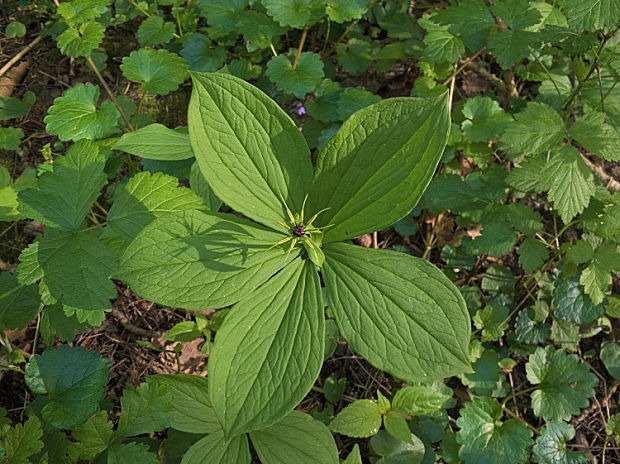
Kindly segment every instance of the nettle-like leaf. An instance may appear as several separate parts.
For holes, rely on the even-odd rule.
[[[125,437],[155,432],[166,428],[170,422],[169,414],[172,407],[171,405],[172,397],[166,386],[161,386],[156,384],[142,383],[136,389],[130,386],[125,388],[121,401],[121,416],[118,425],[118,435]]]
[[[595,305],[589,297],[582,292],[578,276],[565,279],[560,279],[556,282],[553,294],[553,303],[556,309],[555,315],[564,320],[574,322],[580,325],[586,325],[594,321],[605,313],[605,309],[603,304]]]
[[[586,149],[609,161],[620,161],[620,137],[615,128],[605,123],[605,117],[604,113],[594,111],[587,114],[571,126],[569,130],[569,134]]]
[[[515,331],[518,341],[529,344],[539,344],[548,340],[551,334],[551,328],[549,324],[537,324],[534,318],[534,310],[527,308],[520,312],[517,318],[515,326]]]
[[[461,445],[458,457],[466,464],[491,463],[500,462],[510,455],[510,462],[517,463],[526,463],[528,458],[532,441],[532,433],[523,422],[513,419],[501,422],[503,414],[501,406],[496,400],[488,398],[479,398],[465,404],[465,408],[460,411],[461,417],[456,421],[460,430],[457,433],[457,440]]]
[[[606,26],[611,26],[617,23],[620,18],[620,10],[618,7],[617,0],[561,0],[560,5],[566,10],[568,23],[569,27],[577,32],[601,29]]]
[[[551,345],[544,348],[539,347],[526,364],[527,377],[530,382],[538,387],[532,394],[532,407],[536,416],[541,417],[548,421],[559,420],[570,420],[571,416],[579,413],[580,409],[588,406],[590,397],[594,395],[594,387],[598,382],[597,378],[591,373],[588,365],[580,362],[576,355],[569,355],[563,350],[555,350]]]
[[[474,50],[478,50],[485,44],[485,40],[491,30],[495,25],[495,21],[488,8],[482,1],[474,0],[473,1],[463,2],[443,8],[432,16],[431,21],[448,27],[449,31],[460,36],[469,49]]]
[[[48,115],[44,118],[47,132],[52,135],[57,135],[61,141],[86,139],[93,140],[102,138],[110,134],[116,126],[120,115],[112,102],[106,99],[97,110],[97,103],[99,99],[99,87],[95,85],[86,85],[79,83],[73,87],[64,91],[61,97],[56,98],[48,111]]]
[[[424,40],[426,47],[424,51],[426,59],[432,62],[456,62],[465,51],[465,45],[461,39],[445,29],[438,28],[425,35]]]
[[[354,401],[342,410],[330,424],[329,429],[334,432],[348,436],[360,438],[365,438],[376,434],[381,426],[382,420],[382,413],[376,401],[365,399]]]
[[[202,199],[189,189],[184,187],[178,187],[178,180],[174,177],[161,173],[151,174],[147,172],[141,172],[132,177],[125,185],[119,186],[115,192],[113,204],[109,211],[107,224],[109,228],[128,242],[132,241],[142,229],[152,222],[156,218],[171,212],[189,210],[198,210],[204,208]]]
[[[281,54],[272,58],[267,64],[267,69],[265,73],[274,83],[278,89],[286,93],[290,93],[294,95],[298,98],[302,98],[306,95],[314,90],[324,77],[323,64],[318,54],[311,52],[303,52],[299,56],[296,68],[293,68],[293,64],[286,55]]]
[[[283,26],[302,29],[307,24],[311,24],[317,21],[325,12],[326,4],[326,0],[263,0],[262,3],[268,11],[266,12]]]
[[[142,47],[168,43],[173,37],[176,31],[176,27],[174,23],[165,20],[160,16],[154,15],[144,20],[141,24],[138,30],[138,39]]]
[[[552,108],[542,103],[533,102],[529,102],[525,110],[515,115],[516,122],[509,124],[501,138],[501,144],[511,152],[516,155],[523,153],[538,154],[556,146],[565,134],[565,128],[564,123],[560,115]]]
[[[313,464],[318,462],[328,464],[339,464],[338,450],[329,429],[321,422],[314,419],[309,415],[298,411],[293,411],[283,419],[270,427],[251,432],[250,437],[253,445],[262,463],[279,462],[295,462],[301,464]]]
[[[462,110],[463,115],[466,119],[461,123],[461,127],[466,137],[473,142],[487,142],[496,138],[500,135],[512,120],[510,116],[500,107],[498,102],[488,97],[476,96],[466,100]]]
[[[545,244],[538,240],[528,237],[521,243],[517,251],[519,258],[519,262],[526,273],[532,273],[545,263],[549,256],[549,252]]]
[[[392,401],[392,407],[394,410],[410,416],[417,416],[429,414],[441,408],[450,397],[443,392],[426,385],[416,385],[402,388],[397,391]]]
[[[41,175],[37,185],[19,192],[18,196],[20,205],[20,210],[29,217],[52,227],[66,231],[77,231],[82,223],[85,216],[100,193],[101,188],[106,184],[106,177],[103,171],[105,164],[105,158],[99,151],[96,145],[86,141],[82,141],[71,146],[64,157],[59,157],[55,160],[52,171],[45,172]]]
[[[35,456],[45,446],[41,440],[43,433],[40,420],[35,415],[22,424],[18,424],[3,431],[3,441],[4,447],[0,442],[0,450],[4,451],[4,456],[0,455],[0,457],[6,457],[10,463],[21,464],[30,464],[30,457]]]
[[[131,442],[129,443],[118,443],[114,444],[109,448],[107,458],[107,464],[124,464],[128,462],[135,464],[158,464],[160,461],[156,454],[152,453],[146,443],[141,443]]]
[[[7,272],[2,272],[0,275],[0,329],[13,329],[26,327],[31,320],[39,313],[41,306],[37,285],[20,285],[17,279],[17,277]]]
[[[315,179],[308,201],[309,212],[314,213],[328,207],[318,218],[316,223],[318,227],[334,224],[324,232],[324,242],[348,239],[389,226],[403,217],[415,206],[432,177],[446,143],[449,126],[446,95],[436,98],[421,99],[407,98],[396,98],[383,101],[359,111],[345,122],[335,136],[328,141],[319,154],[316,165]]]
[[[528,56],[531,48],[535,47],[540,42],[537,34],[531,31],[519,30],[505,30],[492,36],[488,43],[490,49],[500,65],[502,69],[508,69],[512,66],[518,63],[524,58]]]
[[[72,348],[67,345],[61,345],[58,349],[47,348],[42,355],[36,355],[32,357],[26,367],[26,382],[32,391],[37,394],[44,395],[45,403],[41,412],[43,418],[51,425],[57,428],[70,429],[86,421],[89,416],[96,411],[99,403],[105,394],[104,386],[109,380],[108,370],[112,367],[111,361],[101,358],[98,352],[94,351],[88,352],[82,347],[76,347]]]
[[[188,133],[184,130],[180,128],[175,130],[170,129],[158,123],[154,123],[139,129],[135,131],[126,133],[115,143],[113,148],[144,158],[165,161],[176,161],[188,159],[194,157],[190,142]]]
[[[586,208],[595,189],[594,178],[593,174],[574,147],[567,145],[558,150],[541,172],[541,182],[540,187],[544,190],[548,190],[548,196],[558,210],[563,221],[567,223],[576,215],[580,213]]]
[[[106,11],[106,7],[111,3],[111,0],[73,0],[69,1],[63,2],[57,7],[57,13],[61,15],[69,24],[80,24],[99,17]]]
[[[469,314],[461,295],[443,273],[426,261],[392,251],[374,250],[343,244],[325,245],[326,259],[323,271],[330,303],[342,335],[353,348],[375,366],[400,378],[418,381],[426,381],[447,377],[469,369],[468,349],[465,334],[469,334]]]
[[[105,26],[95,21],[90,21],[80,26],[79,29],[73,28],[68,29],[58,36],[57,40],[57,44],[63,54],[68,56],[75,57],[90,56],[93,50],[99,46],[105,34]]]
[[[226,433],[232,436],[247,431],[260,429],[275,423],[302,400],[315,381],[323,361],[324,339],[324,321],[320,282],[312,263],[297,259],[256,291],[235,305],[227,316],[225,323],[218,332],[209,366],[209,387],[211,402]],[[243,383],[236,381],[242,371]],[[272,378],[279,378],[277,383],[271,382]]]
[[[224,433],[221,430],[210,434],[195,443],[183,456],[181,464],[250,464],[252,459],[250,453],[247,435],[243,434],[235,437],[229,440],[224,437]]]
[[[142,87],[145,92],[161,95],[166,95],[172,91],[177,90],[179,86],[186,78],[188,66],[186,62],[177,55],[166,50],[158,50],[143,48],[132,52],[128,57],[124,57],[120,67],[124,77],[129,80],[142,83]]]
[[[541,429],[541,435],[537,438],[533,448],[533,462],[541,464],[586,464],[586,455],[578,451],[568,451],[566,443],[574,438],[575,434],[574,428],[569,424],[561,422],[549,422]]]
[[[72,431],[72,435],[77,441],[72,443],[69,447],[69,451],[70,455],[84,459],[93,459],[108,448],[112,442],[115,434],[113,430],[113,423],[108,420],[108,411],[101,411],[88,418],[88,420],[82,424],[76,426]]]

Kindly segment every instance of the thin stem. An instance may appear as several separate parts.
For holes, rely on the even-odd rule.
[[[532,52],[532,55],[536,61],[542,68],[552,83],[561,101],[562,97],[563,98],[558,86],[545,65],[544,64],[535,53]],[[531,52],[531,47],[530,50]]]
[[[536,387],[531,387],[514,393],[507,396],[502,402],[502,407],[506,406],[508,402],[512,399],[522,395],[530,392],[536,389]]]
[[[541,434],[540,430],[528,423],[528,422],[517,415],[511,410],[505,406],[503,405],[502,404],[502,409],[510,416],[515,419],[525,424],[529,429],[533,431],[535,435],[540,436]]]
[[[35,333],[32,350],[32,355],[33,357],[36,353],[37,348],[38,344],[38,340],[40,331],[40,323],[41,319],[40,312],[43,308],[42,304],[39,309],[39,313],[37,316],[37,322],[36,326]]]
[[[115,105],[130,130],[131,131],[135,131],[134,127],[131,123],[127,116],[109,87],[90,56],[86,57],[86,58],[91,67],[95,73],[99,81],[100,81],[111,100]]]
[[[600,70],[601,69],[597,66],[596,68],[597,76],[599,86],[599,90],[601,99],[600,105],[601,103],[601,109],[604,114],[605,112],[604,99],[604,95]]]
[[[38,36],[29,44],[25,47],[6,63],[0,70],[0,78],[16,63],[40,42],[43,38],[42,36]]]
[[[98,201],[95,201],[94,205],[105,215],[107,216],[108,215],[108,211],[102,206],[100,205]]]
[[[323,45],[321,52],[321,56],[324,56],[326,48],[328,42],[331,29],[331,22],[328,16],[327,19],[327,26],[326,33]]]
[[[271,50],[274,56],[278,56],[278,54],[272,42],[271,41],[269,42]]]
[[[446,85],[452,80],[470,63],[478,57],[482,53],[487,49],[486,45],[483,47],[477,52],[462,63],[454,72],[454,73],[443,82],[442,85]]]
[[[291,69],[295,70],[298,64],[301,53],[306,40],[308,29],[309,27],[307,22],[306,24],[302,33],[302,34],[295,58]]]

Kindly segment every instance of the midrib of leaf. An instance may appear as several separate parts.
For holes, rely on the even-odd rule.
[[[376,286],[372,282],[368,280],[361,274],[341,261],[334,260],[332,261],[338,263],[343,267],[349,269],[352,273],[356,275],[369,286],[373,288],[386,300],[391,302],[394,306],[398,308],[400,307],[394,300],[384,293]],[[460,356],[443,345],[432,332],[427,331],[419,322],[412,318],[410,314],[404,311],[401,311],[406,317],[415,323],[422,331],[428,335],[457,359],[461,360]],[[399,351],[402,351],[402,348],[391,342],[391,336],[380,329],[386,341],[388,342]],[[451,319],[446,317],[452,329],[452,334],[447,335],[456,336],[456,332],[452,323]],[[426,295],[432,300],[429,294],[422,288],[411,282],[419,290]],[[360,307],[363,308],[364,304],[351,292],[350,292],[357,301]],[[425,358],[419,355],[419,358],[428,362],[436,362],[436,360]],[[373,322],[375,327],[379,328],[381,324],[377,324],[375,318],[369,317]],[[399,289],[392,287],[395,292],[403,293]],[[367,316],[371,316],[368,312],[364,311]],[[375,350],[375,354],[383,356],[383,354],[377,353]],[[330,251],[329,254],[333,255],[334,251]],[[386,315],[389,315],[389,311],[385,311]],[[368,343],[367,347],[371,347]]]

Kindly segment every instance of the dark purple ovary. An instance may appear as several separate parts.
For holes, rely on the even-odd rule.
[[[295,225],[292,229],[293,234],[297,237],[302,237],[305,233],[305,231],[303,225],[299,224],[297,225]]]

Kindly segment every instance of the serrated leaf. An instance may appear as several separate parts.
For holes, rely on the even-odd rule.
[[[385,429],[389,434],[398,439],[407,443],[413,444],[412,435],[409,428],[408,422],[399,414],[393,411],[390,411],[384,415],[384,425]]]
[[[63,2],[58,6],[57,11],[69,24],[79,24],[100,17],[106,10],[106,6],[110,4],[110,0],[74,0]]]
[[[612,283],[612,277],[610,271],[601,266],[598,262],[593,261],[582,271],[579,282],[583,285],[585,293],[589,296],[593,304],[597,305],[603,302],[607,291]]]
[[[9,150],[11,151],[16,150],[24,136],[23,130],[19,128],[7,127],[0,127],[0,150]]]
[[[182,211],[168,214],[154,221],[142,231],[126,249],[115,277],[127,282],[135,292],[148,299],[165,305],[197,310],[232,305],[251,293],[287,263],[284,250],[271,246],[281,239],[283,235],[228,214],[216,214],[197,211]],[[295,258],[298,253],[292,252],[289,259]]]
[[[514,31],[506,30],[492,36],[488,43],[489,48],[493,53],[502,69],[508,69],[518,63],[529,55],[530,48],[538,45],[539,39],[536,33],[530,31],[518,30]]]
[[[222,431],[218,431],[210,434],[195,443],[184,455],[181,464],[250,464],[251,460],[247,435],[243,434],[235,437],[230,440],[226,440]]]
[[[564,123],[560,115],[552,108],[542,103],[533,102],[529,102],[525,110],[515,115],[516,122],[509,124],[501,138],[501,144],[515,155],[525,153],[538,154],[556,146],[565,134],[565,128]]]
[[[186,78],[188,66],[186,62],[177,55],[166,50],[158,50],[142,48],[134,51],[127,57],[123,58],[120,68],[125,78],[135,82],[140,82],[144,91],[150,93],[161,95],[166,95],[172,91],[177,90],[179,86]]]
[[[147,172],[140,172],[133,177],[123,186],[116,189],[114,196],[114,201],[108,215],[108,227],[130,243],[138,234],[142,230],[155,219],[169,213],[179,211],[204,209],[203,201],[194,192],[187,188],[178,186],[178,182],[176,178],[161,173],[151,174]]]
[[[481,341],[497,340],[504,335],[507,325],[505,321],[509,314],[509,310],[507,306],[502,304],[488,304],[488,305],[477,311],[473,318],[473,322],[477,329],[482,331]],[[514,286],[514,280],[511,273],[510,276]]]
[[[620,345],[612,342],[605,342],[602,347],[600,353],[600,358],[609,373],[616,379],[620,379]]]
[[[570,420],[571,416],[579,414],[580,409],[588,406],[590,397],[594,395],[594,387],[598,382],[597,378],[591,373],[588,365],[580,362],[576,355],[569,355],[563,350],[555,350],[551,345],[544,348],[538,347],[535,353],[531,355],[525,367],[529,382],[538,387],[531,395],[533,412],[538,417],[543,417],[546,421],[559,420]]]
[[[155,384],[142,383],[136,388],[129,386],[124,389],[121,401],[121,416],[118,423],[118,434],[123,437],[138,435],[160,431],[168,426],[170,422],[170,416],[172,397],[170,393],[165,385],[162,386]]]
[[[223,65],[226,59],[226,49],[220,46],[212,48],[210,39],[206,35],[198,33],[191,33],[187,38],[180,53],[188,64],[190,70],[202,72],[213,72],[219,70]]]
[[[77,231],[107,180],[104,172],[105,158],[99,151],[96,145],[86,141],[80,141],[72,146],[67,152],[66,156],[57,158],[54,163],[52,172],[46,172],[41,175],[38,184],[34,187],[23,190],[18,194],[21,212],[27,216],[54,228],[64,231]]]
[[[72,57],[87,57],[91,55],[94,49],[98,48],[105,34],[105,26],[95,21],[90,21],[80,26],[79,29],[69,28],[57,37],[57,44],[62,54]]]
[[[311,52],[303,52],[299,56],[296,68],[293,68],[293,64],[287,56],[283,54],[273,57],[267,64],[267,69],[264,74],[271,79],[279,90],[294,95],[298,98],[302,98],[306,95],[314,90],[324,77],[323,64],[318,54]]]
[[[370,0],[327,0],[326,13],[331,20],[338,23],[344,23],[356,19],[360,19],[367,9],[370,4]]]
[[[0,272],[0,328],[4,330],[9,329],[25,328],[32,319],[36,317],[40,310],[41,304],[37,285],[19,285],[17,277],[7,272]]]
[[[491,30],[495,25],[495,21],[488,8],[482,1],[470,1],[444,7],[431,17],[432,21],[448,27],[449,31],[460,36],[469,49],[474,50],[478,50],[485,44],[485,40]]]
[[[553,303],[556,308],[555,315],[564,320],[574,322],[580,325],[586,325],[592,322],[605,313],[604,304],[595,305],[589,297],[582,292],[578,276],[566,279],[560,279],[556,282],[553,294]]]
[[[85,422],[89,416],[96,411],[99,403],[105,394],[104,387],[110,378],[108,371],[113,363],[107,359],[101,357],[97,351],[87,351],[82,347],[71,347],[62,344],[58,349],[47,348],[42,355],[34,355],[27,365],[25,379],[27,384],[34,393],[46,396],[46,403],[41,412],[43,418],[54,427],[62,429],[71,429],[77,425]]]
[[[309,150],[303,136],[288,115],[269,97],[255,87],[237,78],[225,74],[193,73],[193,88],[188,117],[191,142],[203,175],[212,189],[223,202],[244,215],[271,228],[280,229],[276,222],[288,220],[282,198],[293,212],[300,212],[307,190],[311,185],[313,172]]]
[[[467,119],[461,123],[461,127],[466,137],[473,142],[486,142],[497,138],[512,120],[510,116],[499,106],[498,102],[488,97],[476,96],[466,100],[462,110],[463,116]]]
[[[457,61],[465,53],[465,46],[462,40],[447,30],[438,28],[426,34],[424,38],[424,43],[426,46],[424,50],[424,56],[428,61],[437,63],[446,62],[452,63]]]
[[[492,222],[483,225],[481,235],[473,241],[472,246],[480,253],[488,253],[489,256],[495,257],[504,255],[510,253],[518,240],[519,236],[510,226],[503,222]]]
[[[410,416],[414,416],[427,415],[441,408],[450,397],[444,393],[426,385],[417,385],[404,387],[397,391],[392,401],[392,408],[397,411]]]
[[[43,433],[40,421],[36,416],[32,416],[23,424],[17,424],[13,427],[7,429],[3,432],[4,444],[3,450],[9,463],[14,464],[31,464],[29,458],[37,454],[43,447],[43,443],[41,440]]]
[[[324,232],[324,243],[351,238],[387,227],[403,217],[416,205],[434,172],[447,141],[449,119],[447,108],[447,94],[438,98],[397,98],[385,100],[362,110],[349,118],[326,144],[318,155],[314,183],[308,199],[308,212],[315,213],[328,207],[314,223],[319,227],[334,225]]]
[[[568,133],[587,150],[609,161],[620,161],[620,137],[615,128],[605,123],[605,117],[604,113],[594,111],[587,114],[571,126]]]
[[[314,419],[309,415],[298,411],[293,411],[279,422],[267,428],[254,431],[250,433],[252,443],[262,463],[293,462],[300,464],[339,464],[338,450],[329,429],[321,422]]]
[[[267,10],[267,13],[271,16],[283,26],[301,29],[307,24],[311,24],[317,21],[325,12],[326,0],[263,0],[262,3]]]
[[[198,3],[202,13],[207,19],[210,26],[212,26],[217,33],[222,34],[228,34],[233,30],[235,30],[238,18],[248,4],[249,0],[199,0]]]
[[[548,422],[541,430],[541,435],[537,438],[533,448],[533,462],[541,464],[586,464],[586,457],[584,453],[577,451],[567,451],[567,442],[572,440],[575,435],[575,430],[571,425],[561,422]]]
[[[117,443],[109,448],[108,453],[107,464],[124,464],[128,463],[135,464],[159,464],[160,462],[156,455],[149,451],[149,446],[145,443],[131,443]]]
[[[44,118],[47,132],[52,135],[57,135],[61,141],[86,139],[93,140],[102,138],[109,134],[116,126],[120,115],[112,102],[108,100],[104,101],[97,110],[97,102],[99,98],[99,87],[95,85],[86,85],[79,83],[73,87],[64,91],[61,97],[56,98],[48,111],[48,115]]]
[[[329,425],[329,429],[333,432],[352,437],[363,438],[369,437],[376,434],[381,426],[382,416],[378,406],[376,402],[368,399],[364,399],[355,401],[344,408]]]
[[[328,79],[324,79],[317,87],[314,93],[315,99],[308,99],[305,103],[305,108],[308,114],[317,120],[325,122],[336,121],[338,117],[337,113],[339,96],[341,92],[341,88],[339,84]],[[308,122],[304,123],[304,130],[306,130],[306,126]]]
[[[536,345],[544,342],[550,338],[551,332],[551,328],[549,324],[537,324],[534,318],[534,310],[527,308],[519,312],[515,326],[515,333],[519,342]]]
[[[93,459],[98,455],[107,449],[112,442],[114,436],[113,427],[113,423],[108,420],[108,411],[101,411],[88,418],[86,422],[76,426],[73,430],[72,435],[77,441],[70,444],[69,452],[73,456],[85,459]]]
[[[514,30],[529,28],[537,24],[541,19],[541,13],[528,0],[504,0],[493,5],[492,10],[494,14],[500,17],[505,24]]]
[[[620,5],[617,0],[560,0],[560,5],[566,10],[568,23],[569,27],[577,32],[601,29],[606,26],[611,26],[617,23],[620,18]]]
[[[174,23],[165,20],[160,16],[155,15],[150,17],[149,17],[142,22],[138,30],[138,39],[142,47],[168,43],[173,37],[176,31],[176,27]]]
[[[78,314],[80,321],[90,320],[92,324],[101,324],[104,310],[110,309],[110,300],[116,295],[115,286],[108,278],[116,268],[116,256],[106,248],[101,243],[92,232],[72,233],[49,228],[45,231],[45,237],[37,240],[22,252],[17,270],[18,280],[24,285],[32,284],[40,278],[46,292],[41,291],[42,295],[46,294],[51,303],[60,301],[66,306],[83,311]],[[71,273],[67,273],[67,269],[71,269]]]
[[[328,244],[323,249],[326,259],[322,270],[331,306],[342,335],[357,353],[361,355],[376,367],[406,380],[427,381],[451,376],[469,369],[468,346],[470,327],[469,314],[460,293],[441,271],[426,261],[397,252],[362,248],[345,244]]]
[[[531,273],[540,268],[545,263],[549,256],[549,252],[545,244],[538,240],[528,237],[521,243],[517,251],[519,258],[519,262],[526,273]]]
[[[222,430],[210,402],[208,392],[208,380],[204,377],[194,375],[182,374],[170,375],[156,374],[148,377],[148,383],[166,386],[172,397],[170,416],[170,426],[174,429],[189,433],[212,433]]]
[[[126,133],[114,144],[113,148],[137,156],[149,159],[167,161],[176,161],[188,159],[194,157],[188,133],[180,130],[172,130],[158,123],[154,123],[139,129],[135,131]]]
[[[574,147],[567,145],[558,150],[545,167],[541,174],[542,181],[541,186],[544,190],[548,190],[548,196],[558,210],[563,221],[567,223],[576,215],[580,213],[586,208],[595,189],[593,174],[582,159],[579,153]]]
[[[297,259],[274,276],[265,284],[233,307],[218,332],[209,362],[209,390],[211,402],[225,432],[230,436],[249,431],[260,429],[273,424],[287,415],[309,391],[319,373],[323,361],[324,339],[324,321],[320,282],[313,264],[309,261]],[[278,378],[278,383],[273,383],[272,378]]]
[[[466,464],[492,463],[500,462],[510,455],[510,462],[517,464],[527,462],[532,442],[532,433],[523,422],[513,419],[503,422],[499,422],[503,415],[500,404],[495,399],[485,398],[479,398],[467,403],[460,411],[461,418],[457,419],[457,424],[460,429],[457,433],[457,442],[462,445],[459,452],[459,458]]]

